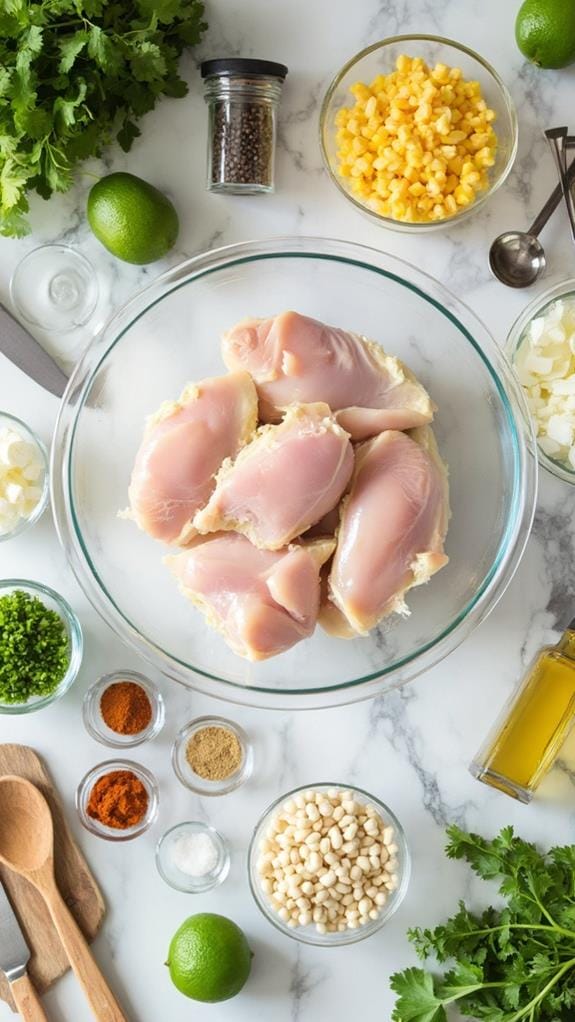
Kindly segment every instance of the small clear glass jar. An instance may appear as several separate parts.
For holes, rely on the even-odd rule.
[[[224,838],[212,827],[200,821],[186,821],[173,827],[162,836],[156,848],[156,863],[159,873],[167,884],[176,890],[186,893],[204,893],[222,883],[228,875],[231,859],[228,845]],[[217,856],[215,864],[208,873],[196,876],[182,871],[172,857],[173,848],[180,838],[200,834],[209,835]]]
[[[176,737],[172,751],[172,764],[176,775],[182,784],[198,795],[215,796],[226,794],[236,789],[247,781],[252,774],[254,758],[253,746],[247,733],[235,722],[220,716],[205,716],[194,719],[182,728]],[[187,747],[194,735],[207,728],[218,728],[229,731],[237,738],[242,752],[240,766],[230,775],[220,780],[209,780],[194,772],[187,758]]]
[[[118,748],[134,747],[154,739],[160,732],[164,724],[165,715],[164,701],[157,687],[146,677],[138,672],[127,670],[112,672],[101,677],[87,690],[83,702],[83,720],[87,731],[94,739],[107,746]],[[142,688],[151,703],[151,718],[147,726],[139,732],[122,734],[109,728],[104,719],[101,710],[101,701],[105,692],[109,687],[124,682],[130,682]]]
[[[143,766],[130,760],[118,759],[105,761],[95,766],[83,777],[76,791],[76,806],[82,825],[92,834],[105,840],[121,842],[132,840],[147,831],[157,818],[159,806],[159,787],[153,774]],[[134,775],[139,780],[146,790],[148,801],[146,812],[137,824],[126,829],[107,826],[98,819],[91,817],[88,812],[88,806],[93,788],[101,778],[116,771],[126,771]]]
[[[209,110],[207,188],[211,191],[233,194],[248,194],[274,192],[274,170],[277,127],[277,112],[283,83],[288,71],[285,65],[263,60],[236,58],[208,60],[200,66],[205,86],[205,97]]]

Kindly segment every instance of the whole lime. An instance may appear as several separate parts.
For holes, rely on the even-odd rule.
[[[240,992],[249,976],[253,956],[243,932],[234,922],[223,916],[211,913],[201,913],[189,917],[179,928],[172,939],[169,950],[167,963],[172,981],[178,990],[189,998],[199,1001],[213,1003],[230,999]]]
[[[117,258],[130,263],[142,265],[153,262],[165,256],[175,243],[179,230],[179,222],[177,212],[169,199],[151,184],[132,174],[120,172],[102,177],[91,189],[88,197],[87,210],[88,221],[95,236]]]
[[[517,45],[524,56],[542,68],[561,68],[575,62],[575,0],[525,0],[519,10],[516,21],[515,30]]]

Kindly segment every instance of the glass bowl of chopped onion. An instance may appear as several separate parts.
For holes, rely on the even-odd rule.
[[[76,680],[82,662],[83,650],[83,636],[80,622],[68,602],[54,590],[38,582],[20,579],[2,579],[0,583],[0,714],[26,714],[42,709],[64,696]]]
[[[36,523],[45,511],[49,497],[49,476],[48,453],[43,443],[30,427],[20,419],[4,412],[0,412],[0,542],[16,537]]]
[[[272,803],[256,824],[248,852],[248,872],[251,891],[261,913],[283,934],[306,944],[324,947],[342,946],[363,940],[383,927],[397,911],[407,892],[410,880],[411,862],[406,836],[398,819],[388,806],[364,790],[333,782],[322,782],[291,790]]]
[[[376,42],[351,58],[336,75],[325,94],[320,116],[320,144],[326,170],[341,193],[358,209],[382,225],[400,231],[427,231],[456,224],[477,211],[507,178],[516,156],[518,140],[517,114],[510,93],[494,68],[475,51],[453,40],[426,34],[405,34]]]
[[[575,485],[575,277],[555,285],[535,298],[523,311],[512,326],[507,343],[507,352],[523,389],[535,424],[538,458],[540,464],[558,478]]]

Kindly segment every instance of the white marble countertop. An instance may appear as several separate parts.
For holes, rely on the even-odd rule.
[[[259,753],[255,776],[246,788],[218,800],[197,799],[180,786],[170,768],[170,746],[176,731],[190,716],[226,707],[164,681],[168,723],[158,741],[137,751],[137,759],[156,772],[163,799],[158,823],[136,842],[113,846],[83,832],[73,809],[74,789],[83,772],[107,755],[84,731],[79,710],[85,689],[99,673],[121,667],[142,667],[100,620],[76,585],[58,543],[49,512],[31,532],[0,547],[0,574],[36,578],[63,592],[77,609],[86,633],[86,654],[79,681],[63,701],[37,715],[0,718],[0,741],[28,742],[46,758],[67,807],[69,819],[107,898],[109,913],[94,949],[109,978],[137,1022],[185,1022],[187,1018],[250,1021],[256,1013],[275,1022],[338,1022],[360,1013],[389,1021],[393,1002],[387,981],[391,972],[415,961],[404,934],[410,925],[439,923],[454,907],[458,897],[476,894],[464,867],[447,863],[442,853],[445,824],[451,820],[489,834],[510,821],[529,838],[574,840],[575,742],[548,779],[536,804],[524,808],[474,782],[466,768],[507,693],[537,647],[555,636],[573,610],[575,541],[573,494],[569,487],[543,474],[534,532],[516,577],[493,614],[449,660],[397,694],[342,709],[295,714],[231,708],[230,713],[253,733]],[[447,284],[479,314],[502,343],[517,313],[535,293],[513,293],[490,278],[486,259],[489,241],[505,227],[527,227],[555,183],[553,164],[542,135],[543,127],[572,119],[575,70],[542,73],[524,64],[513,40],[515,4],[492,0],[396,0],[366,0],[354,6],[339,0],[295,0],[282,4],[261,0],[208,0],[209,32],[201,47],[183,63],[191,94],[184,101],[167,101],[145,120],[143,135],[130,155],[108,152],[104,167],[139,173],[170,194],[181,214],[182,231],[170,264],[204,249],[249,238],[294,233],[340,237],[380,247],[412,261]],[[437,32],[474,46],[502,73],[519,107],[520,155],[510,180],[487,207],[463,226],[421,238],[387,232],[364,220],[336,193],[322,170],[317,140],[319,101],[335,70],[358,49],[384,36],[405,32]],[[326,778],[356,783],[385,799],[402,819],[414,856],[413,880],[405,903],[391,923],[370,940],[342,950],[309,949],[281,936],[261,916],[251,899],[246,878],[246,848],[255,818],[272,799],[292,786]],[[283,101],[276,195],[264,198],[210,197],[204,190],[205,113],[196,61],[205,56],[254,55],[287,62],[290,70]],[[252,978],[238,999],[214,1007],[189,1003],[173,989],[163,964],[171,934],[187,915],[200,910],[222,911],[243,926],[255,952]],[[82,213],[91,178],[83,177],[67,196],[33,203],[31,239],[0,242],[0,294],[5,301],[10,272],[25,252],[40,241],[62,240],[79,246],[96,264],[108,289],[101,316],[165,267],[138,269],[113,261],[90,235]],[[234,858],[229,879],[214,893],[194,898],[168,889],[155,871],[154,846],[162,831],[177,821],[193,817],[209,820],[229,838]],[[25,418],[48,442],[58,403],[0,357],[0,407]],[[559,212],[544,233],[549,271],[539,290],[575,271],[565,218]],[[45,999],[52,1022],[88,1022],[91,1016],[72,977],[67,975]],[[87,340],[87,333],[43,340],[62,358],[72,361]],[[0,1004],[0,1021],[12,1017]]]

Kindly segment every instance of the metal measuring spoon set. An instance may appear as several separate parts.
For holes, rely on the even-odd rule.
[[[567,168],[567,151],[575,147],[575,136],[569,136],[567,127],[549,128],[545,133],[554,157],[560,181],[527,231],[507,231],[498,236],[492,243],[489,254],[489,265],[494,276],[509,287],[520,288],[531,286],[545,270],[546,262],[544,248],[537,237],[563,198],[566,205],[572,236],[575,243],[575,202],[571,189],[575,180],[575,160]]]

